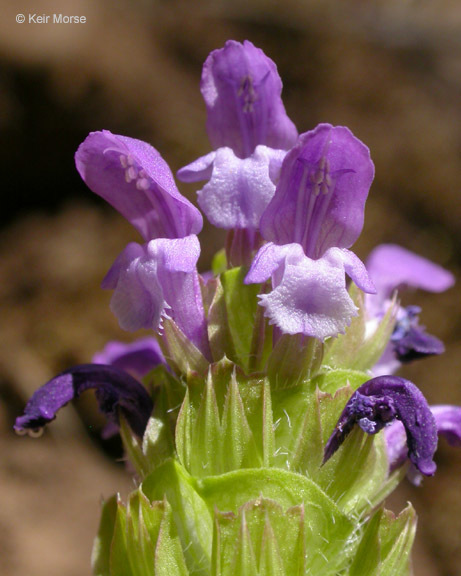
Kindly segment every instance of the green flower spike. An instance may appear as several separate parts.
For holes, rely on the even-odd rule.
[[[366,372],[348,367],[331,367],[318,359],[319,346],[295,336],[284,336],[265,360],[270,371],[251,372],[224,356],[218,363],[198,363],[184,354],[184,361],[191,367],[179,379],[160,366],[144,379],[156,405],[141,446],[124,424],[121,433],[131,457],[136,464],[141,483],[125,504],[113,498],[104,505],[100,530],[93,552],[93,569],[98,576],[163,574],[166,565],[171,575],[237,576],[258,575],[356,575],[363,566],[370,566],[370,574],[407,575],[416,519],[411,507],[396,517],[382,508],[383,501],[405,474],[401,469],[390,476],[386,448],[383,438],[369,436],[359,429],[352,431],[339,451],[323,466],[323,449],[352,393],[370,378]],[[307,367],[304,377],[275,382],[275,356],[282,346],[299,346],[298,359]],[[212,307],[219,301],[226,313],[245,286],[237,282],[216,284]],[[358,319],[342,338],[344,347],[356,348],[356,359],[364,349],[363,365],[369,355],[364,337],[357,336]],[[229,356],[235,353],[235,344],[231,333],[227,337]],[[222,333],[230,327],[215,322],[214,328]],[[336,341],[325,345],[327,352]],[[291,373],[287,362],[284,374]]]

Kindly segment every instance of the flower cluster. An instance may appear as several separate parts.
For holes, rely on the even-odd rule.
[[[385,479],[373,494],[379,504],[395,478],[408,469],[416,481],[435,472],[434,456],[439,433],[455,444],[461,441],[461,408],[446,406],[430,407],[416,385],[393,374],[400,364],[443,351],[443,344],[419,325],[419,307],[399,305],[395,291],[408,286],[439,293],[453,285],[453,276],[443,268],[397,246],[384,244],[373,251],[365,265],[351,249],[363,229],[365,204],[375,172],[368,148],[347,128],[323,124],[299,136],[281,101],[282,84],[274,63],[250,42],[230,42],[210,54],[203,68],[201,87],[207,110],[207,129],[213,151],[179,170],[177,177],[183,182],[206,182],[198,192],[199,208],[214,226],[227,230],[226,249],[215,256],[212,273],[199,274],[197,264],[200,253],[201,212],[179,192],[170,169],[157,150],[144,142],[105,131],[91,133],[76,151],[76,168],[90,189],[117,209],[139,232],[144,243],[130,243],[117,258],[101,284],[113,292],[111,307],[123,330],[151,329],[156,335],[130,344],[112,342],[87,365],[73,367],[50,381],[35,393],[14,426],[18,432],[35,432],[55,417],[57,410],[88,388],[95,388],[100,408],[127,439],[125,421],[133,433],[133,443],[145,436],[138,460],[140,476],[152,470],[149,455],[164,450],[194,475],[216,467],[216,473],[234,468],[225,461],[235,452],[241,433],[248,439],[237,449],[246,454],[251,438],[262,438],[262,449],[252,459],[241,456],[235,467],[248,469],[259,465],[291,468],[296,450],[308,452],[306,442],[321,442],[322,459],[299,455],[297,467],[329,494],[335,482],[333,461],[356,426],[368,436],[384,430]],[[277,460],[289,442],[276,421],[255,434],[256,409],[244,386],[265,380],[275,415],[277,394],[289,428],[294,427],[290,414],[298,414],[299,441],[284,460]],[[160,389],[166,381],[183,407],[174,421],[176,447],[169,451],[158,441],[173,409],[162,412]],[[306,417],[314,404],[331,415],[314,426],[314,413]],[[300,400],[286,406],[288,390],[298,390]],[[195,428],[204,421],[201,437],[189,420],[196,413]],[[194,393],[206,407],[193,409]],[[235,420],[228,437],[227,424],[233,409]],[[184,555],[189,569],[198,561]],[[260,399],[267,414],[267,397],[261,393]],[[264,481],[259,488],[262,496],[266,495]],[[224,378],[225,393],[217,390]],[[235,422],[244,415],[240,429]],[[158,501],[165,496],[154,490]]]

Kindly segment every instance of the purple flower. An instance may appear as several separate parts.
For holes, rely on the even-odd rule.
[[[98,403],[101,412],[105,414],[111,424],[117,425],[119,410],[123,415],[132,429],[138,436],[142,437],[153,407],[151,399],[145,388],[140,383],[127,373],[112,366],[86,364],[77,366],[63,372],[35,391],[25,408],[24,415],[17,418],[14,428],[19,434],[30,433],[34,434],[55,418],[57,411],[72,400],[79,397],[81,393],[88,389],[95,389]]]
[[[419,288],[432,292],[441,292],[452,286],[454,282],[454,277],[450,272],[424,258],[396,245],[384,244],[374,249],[367,260],[367,268],[378,292],[374,295],[368,295],[366,299],[366,306],[368,318],[368,331],[371,332],[384,315],[391,304],[391,298],[395,289]],[[408,362],[428,355],[441,354],[444,350],[443,343],[435,337],[426,333],[424,327],[419,324],[420,307],[414,306],[402,307],[398,306],[396,310],[396,325],[389,345],[378,363],[373,369],[374,374],[392,373],[399,367],[401,362]]]
[[[274,63],[249,41],[242,43],[228,41],[223,48],[211,53],[204,64],[202,76],[201,89],[207,108],[207,128],[211,143],[216,150],[178,171],[178,178],[187,182],[210,180],[198,193],[198,202],[212,224],[230,231],[227,241],[226,255],[229,265],[249,265],[253,252],[262,243],[258,232],[260,219],[274,193],[282,161],[287,150],[296,142],[297,130],[286,114],[281,98],[282,84]]]
[[[409,459],[423,475],[434,475],[436,468],[433,457],[437,447],[437,431],[435,419],[423,395],[417,387],[409,381],[395,376],[380,376],[367,381],[354,392],[345,407],[325,447],[324,454],[324,463],[335,453],[356,424],[365,432],[369,434],[375,434],[395,420],[400,420],[405,430]]]
[[[168,315],[173,318],[181,330],[206,354],[208,349],[205,321],[196,265],[200,252],[199,242],[195,234],[202,229],[202,217],[199,211],[177,191],[172,174],[165,162],[154,148],[143,142],[104,131],[90,134],[76,152],[76,166],[82,177],[91,189],[110,203],[137,228],[147,242],[143,246],[131,242],[118,257],[103,281],[103,287],[114,290],[111,306],[122,328],[132,331],[142,328],[161,329],[161,317]]]
[[[141,378],[147,374],[154,368],[160,364],[166,365],[166,363],[158,343],[155,338],[147,337],[135,341],[131,343],[125,343],[117,341],[111,341],[107,343],[104,349],[93,356],[92,363],[97,364],[111,365],[121,370],[125,371],[136,377]]]
[[[236,156],[231,148],[221,148],[199,159],[178,171],[177,175],[180,180],[187,182],[192,182],[209,179],[208,183],[198,192],[198,202],[200,207],[212,224],[218,228],[231,229],[247,229],[256,231],[259,227],[261,216],[275,193],[275,184],[278,179],[281,165],[286,152],[258,145],[251,155],[243,159]]]
[[[260,228],[262,237],[277,244],[287,244],[295,242],[302,245],[305,255],[311,258],[319,258],[331,247],[348,248],[356,241],[362,230],[364,218],[364,207],[374,175],[374,167],[367,147],[345,127],[334,127],[328,124],[320,124],[314,130],[301,135],[295,147],[288,152],[282,165],[280,180],[273,198],[262,216]]]
[[[414,288],[436,293],[442,292],[453,286],[454,278],[452,274],[438,265],[400,246],[391,244],[382,244],[374,249],[367,260],[367,267],[377,289],[376,295],[368,298],[367,306],[371,311],[380,314],[383,306],[389,300],[396,289]]]
[[[181,238],[201,231],[203,223],[201,214],[177,189],[170,169],[156,149],[144,142],[123,136],[115,135],[108,131],[92,132],[79,147],[75,156],[76,166],[82,178],[92,191],[103,198],[124,216],[141,234],[145,241],[157,238]]]
[[[200,246],[196,236],[192,235],[184,238],[174,239],[155,239],[144,245],[130,243],[118,257],[102,283],[103,288],[113,289],[114,293],[111,302],[111,309],[117,317],[122,328],[129,331],[133,331],[143,328],[149,328],[157,331],[161,329],[161,321],[164,316],[171,317],[183,332],[204,354],[208,356],[208,343],[205,316],[196,265],[200,252]]]
[[[246,41],[242,44],[235,41],[228,41],[222,49],[211,52],[204,65],[202,74],[201,87],[207,110],[207,130],[213,148],[230,147],[239,158],[250,157],[257,145],[262,144],[273,148],[288,149],[296,142],[297,130],[286,114],[281,98],[282,84],[275,63],[250,42]]]
[[[451,446],[461,446],[461,407],[448,405],[438,405],[430,407],[432,414],[434,418],[438,435],[444,437]],[[405,430],[402,424],[396,421],[386,428],[384,432],[389,463],[389,474],[402,466],[407,461],[407,451],[405,445]],[[407,476],[414,484],[419,485],[422,479],[420,474],[412,465]]]
[[[260,226],[262,236],[270,242],[259,250],[245,279],[245,283],[257,283],[272,279],[272,292],[261,296],[260,301],[270,322],[288,334],[302,333],[323,340],[344,331],[357,311],[347,291],[345,273],[364,291],[373,293],[374,287],[362,262],[347,248],[356,240],[362,229],[364,207],[374,172],[368,149],[346,128],[322,124],[312,131],[300,136],[297,144],[285,157],[275,194],[262,216]]]

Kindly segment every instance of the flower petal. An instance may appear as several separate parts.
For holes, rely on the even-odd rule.
[[[346,273],[360,289],[366,293],[375,293],[376,289],[371,279],[365,266],[359,258],[352,252],[350,250],[338,248],[331,248],[326,251],[323,257],[328,260],[337,265],[342,264]]]
[[[396,420],[384,428],[384,437],[386,444],[386,449],[389,465],[389,474],[404,465],[408,457],[408,452],[405,429],[403,425],[400,421]]]
[[[206,322],[202,296],[197,268],[197,262],[200,255],[200,245],[197,236],[190,236],[182,239],[174,240],[159,239],[148,243],[149,253],[149,258],[156,260],[159,264],[158,269],[158,278],[163,290],[170,311],[167,315],[171,317],[182,331],[206,357],[210,357]]]
[[[438,435],[444,437],[451,446],[461,446],[461,407],[450,405],[438,405],[429,407],[434,417]],[[385,437],[387,454],[389,463],[389,473],[393,472],[402,466],[406,463],[407,455],[405,430],[401,422],[394,421],[390,426],[386,427],[384,433]],[[408,478],[413,484],[418,485],[421,483],[421,474],[413,467],[409,469]]]
[[[151,399],[145,388],[129,374],[111,366],[90,364],[76,366],[65,371],[48,382],[34,393],[25,408],[24,415],[17,418],[14,428],[18,433],[34,432],[42,428],[56,416],[56,412],[70,401],[79,397],[81,393],[88,389],[95,389],[98,403],[100,409],[112,423],[117,424],[118,420],[118,410],[121,411],[132,429],[138,436],[142,437],[153,407]]]
[[[130,244],[117,259],[103,282],[103,287],[114,289],[111,305],[112,310],[117,317],[122,328],[129,331],[145,328],[160,330],[162,316],[171,316],[182,332],[208,357],[208,342],[204,310],[196,265],[200,252],[199,239],[194,235],[179,239],[155,239],[144,245]]]
[[[100,364],[111,365],[141,378],[153,369],[157,365],[166,363],[157,340],[151,337],[146,337],[130,343],[115,341],[108,342],[103,350],[94,355],[92,361],[95,364]]]
[[[395,289],[408,287],[421,289],[431,292],[442,292],[454,285],[454,277],[451,273],[440,266],[420,256],[397,245],[389,244],[384,244],[375,248],[370,254],[366,264],[368,270],[376,286],[378,293],[381,302],[389,298]]]
[[[82,178],[92,191],[103,198],[124,216],[141,234],[146,241],[159,237],[172,238],[179,238],[200,232],[203,222],[200,212],[184,197],[178,191],[169,167],[156,150],[148,144],[139,140],[113,134],[105,130],[91,133],[79,147],[75,156],[76,166]]]
[[[167,312],[168,308],[162,288],[157,276],[157,262],[148,258],[147,244],[142,246],[131,242],[115,261],[102,283],[103,288],[113,289],[114,293],[111,300],[111,308],[118,320],[121,328],[130,332],[144,328],[158,330],[160,325],[161,317]]]
[[[212,224],[217,227],[227,229],[258,229],[261,216],[271,199],[275,191],[275,186],[271,174],[277,175],[277,167],[279,171],[283,159],[286,153],[282,150],[274,150],[265,146],[257,146],[252,155],[244,159],[238,158],[230,148],[220,148],[216,152],[210,181],[198,193],[198,202],[200,207]]]
[[[210,179],[213,171],[213,166],[216,156],[216,151],[213,151],[208,154],[198,159],[177,171],[177,176],[180,181],[189,183],[202,181]]]
[[[434,336],[427,333],[423,327],[416,324],[410,326],[401,336],[397,337],[397,332],[394,330],[391,340],[395,354],[399,362],[406,363],[431,355],[437,355],[442,354],[445,350],[443,342]]]
[[[391,303],[390,298],[395,289],[408,287],[424,289],[433,292],[442,292],[454,284],[454,278],[451,273],[434,263],[399,246],[390,244],[384,244],[374,248],[367,261],[367,268],[377,289],[376,295],[367,295],[365,301],[368,319],[367,323],[371,330],[377,319],[383,316]],[[383,358],[373,368],[373,373],[380,374],[384,371],[388,373],[395,371],[399,366],[401,362],[408,362],[428,355],[441,354],[444,350],[444,345],[438,338],[426,333],[424,328],[418,324],[418,315],[420,310],[417,306],[397,307],[396,323],[392,338]]]
[[[236,155],[242,158],[250,156],[258,144],[263,144],[273,148],[289,149],[296,141],[297,133],[295,126],[287,116],[281,98],[282,84],[275,63],[249,41],[242,43],[229,40],[222,49],[211,52],[204,65],[202,74],[201,89],[207,109],[207,130],[213,148],[231,147]]]
[[[280,180],[274,196],[261,219],[261,233],[265,239],[279,244],[298,243],[302,245],[306,255],[312,258],[318,258],[331,247],[348,248],[356,241],[363,227],[365,202],[374,176],[374,167],[367,147],[345,127],[334,127],[328,124],[320,124],[316,129],[301,135],[297,143],[286,156],[282,166]]]
[[[461,446],[461,406],[443,405],[435,405],[430,407],[434,416],[437,427],[438,434],[444,437],[451,446]]]
[[[273,280],[275,285],[282,279],[285,260],[288,256],[291,263],[294,264],[303,260],[305,256],[301,246],[298,244],[293,244],[280,246],[270,242],[262,246],[254,258],[251,267],[244,280],[244,284],[261,283],[266,281],[274,275],[278,274]]]
[[[353,317],[357,315],[357,310],[346,289],[344,265],[324,258],[313,260],[303,254],[302,248],[298,243],[281,246],[271,244],[260,250],[246,278],[245,283],[273,275],[273,289],[270,293],[260,296],[260,303],[265,309],[265,314],[283,333],[292,334],[300,333],[322,339],[343,333]]]
[[[375,434],[388,424],[397,419],[401,421],[405,429],[408,449],[408,457],[420,472],[425,475],[434,475],[436,468],[433,457],[437,447],[437,430],[435,420],[424,396],[414,384],[407,380],[393,376],[380,376],[368,381],[358,388],[351,397],[343,411],[334,430],[325,446],[324,457],[324,463],[335,453],[356,424],[369,434]]]

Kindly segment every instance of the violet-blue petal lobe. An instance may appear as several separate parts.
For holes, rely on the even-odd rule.
[[[227,42],[223,48],[211,52],[204,64],[202,73],[201,90],[207,108],[207,129],[212,148],[231,147],[239,158],[250,156],[257,145],[262,144],[273,148],[288,149],[296,142],[297,130],[287,115],[281,98],[282,84],[275,63],[249,41],[241,43],[232,40]]]
[[[111,341],[107,343],[104,349],[94,355],[92,361],[95,364],[99,364],[112,365],[137,377],[142,378],[154,368],[160,364],[166,364],[165,360],[159,345],[156,339],[152,337],[145,337],[130,343],[126,343],[118,341]]]
[[[135,242],[130,242],[117,257],[109,270],[106,274],[101,283],[101,287],[104,289],[114,289],[116,288],[121,270],[127,270],[133,260],[143,257],[145,250],[143,246]]]
[[[217,151],[213,151],[208,154],[195,160],[177,171],[177,176],[180,181],[188,183],[197,182],[210,179],[212,174],[214,161],[215,161]]]
[[[130,243],[115,261],[102,283],[102,288],[114,290],[111,302],[111,310],[117,318],[122,329],[132,332],[144,328],[158,330],[162,317],[168,312],[168,307],[162,287],[158,280],[157,267],[157,262],[149,258],[147,245],[142,245]]]
[[[280,246],[274,243],[268,242],[260,248],[253,260],[251,267],[244,280],[244,284],[260,283],[264,282],[276,274],[277,276],[274,280],[275,285],[283,276],[283,272],[285,260],[288,256],[291,263],[294,264],[301,261],[305,256],[301,246],[298,244],[293,244]]]
[[[376,289],[370,276],[362,261],[351,251],[344,248],[329,248],[322,257],[329,260],[337,266],[340,262],[344,267],[345,272],[362,291],[369,294],[375,293]]]
[[[91,190],[109,203],[125,217],[140,233],[145,241],[157,238],[179,238],[200,232],[203,224],[202,217],[198,209],[179,193],[170,169],[157,150],[145,142],[123,136],[115,135],[108,131],[92,132],[79,147],[75,156],[76,167],[82,178]]]
[[[409,459],[423,475],[434,475],[436,468],[433,457],[437,447],[437,429],[435,420],[425,398],[418,388],[410,381],[394,376],[380,376],[367,381],[354,392],[341,414],[334,430],[326,444],[324,452],[324,463],[328,460],[340,446],[356,424],[369,434],[374,434],[395,420],[400,420],[404,426]]]
[[[99,409],[108,419],[112,423],[117,424],[119,410],[126,419],[131,428],[138,436],[142,437],[153,407],[152,401],[144,386],[126,372],[120,370],[113,366],[90,364],[76,366],[63,372],[35,391],[26,406],[23,415],[17,418],[14,428],[18,433],[25,433],[29,430],[33,431],[42,428],[55,418],[57,411],[86,390],[95,389]]]
[[[261,218],[261,234],[267,240],[279,244],[298,243],[302,245],[306,255],[316,260],[331,247],[348,248],[356,241],[362,230],[364,219],[364,207],[374,175],[374,168],[368,148],[345,127],[337,127],[327,124],[320,124],[315,129],[300,136],[296,144],[287,154],[282,165],[280,177],[274,196]]]
[[[445,291],[454,284],[454,277],[451,273],[440,266],[406,249],[394,244],[383,244],[376,247],[370,254],[366,263],[367,268],[375,284],[381,300],[389,298],[395,289],[410,287],[437,293]]]

